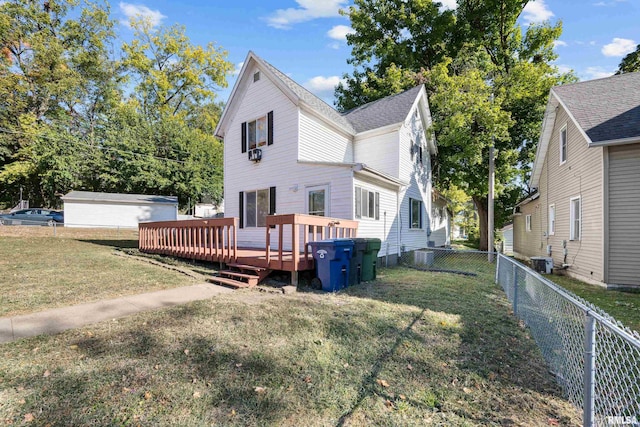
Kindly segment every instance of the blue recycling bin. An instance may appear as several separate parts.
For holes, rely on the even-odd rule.
[[[312,242],[310,244],[315,262],[316,270],[316,276],[320,280],[322,290],[328,292],[335,292],[348,286],[350,274],[350,265],[354,250],[354,242],[349,239],[331,239]]]

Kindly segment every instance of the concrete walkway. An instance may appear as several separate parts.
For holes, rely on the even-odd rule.
[[[0,343],[10,342],[21,338],[34,336],[42,334],[54,334],[67,330],[144,311],[178,305],[193,301],[208,299],[220,294],[235,292],[231,289],[211,284],[203,283],[195,285],[129,296],[49,310],[35,313],[11,317],[0,318]]]

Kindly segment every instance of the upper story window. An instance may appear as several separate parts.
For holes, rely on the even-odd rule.
[[[532,219],[530,214],[529,214],[525,216],[525,230],[528,232],[532,231],[532,224],[531,219]]]
[[[242,153],[246,153],[247,149],[252,150],[267,145],[273,145],[273,110],[267,114],[252,121],[242,123],[241,127]]]
[[[379,219],[380,201],[380,194],[360,187],[355,186],[355,214],[356,218],[362,218]]]
[[[567,132],[567,125],[565,124],[560,131],[559,137],[560,163],[561,164],[565,163],[567,160],[568,145]]]
[[[253,75],[253,81],[255,82],[259,81],[261,76],[260,75],[260,71],[256,71]]]

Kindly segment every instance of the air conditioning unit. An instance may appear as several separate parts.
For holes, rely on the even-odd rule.
[[[251,149],[253,150],[248,150],[248,159],[251,161],[258,162],[261,160],[262,156],[262,150],[260,149]]]
[[[550,274],[552,273],[553,265],[553,258],[549,257],[531,257],[530,259],[534,270],[541,273]]]
[[[414,265],[421,265],[429,267],[433,266],[434,262],[434,251],[414,251]]]

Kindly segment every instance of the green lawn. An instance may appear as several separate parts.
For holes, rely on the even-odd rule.
[[[585,283],[567,276],[555,275],[544,275],[552,281],[579,296],[599,307],[629,328],[640,332],[640,290],[636,291],[625,291],[606,289],[593,285]]]
[[[51,227],[14,227],[2,226],[0,230],[0,281],[0,317],[26,313],[52,308],[192,284],[194,280],[182,274],[132,259],[125,259],[114,254],[116,248],[137,248],[137,233],[130,231],[71,229],[57,228],[55,237]]]
[[[180,307],[141,314],[48,337],[36,337],[0,346],[0,421],[9,424],[59,425],[171,425],[292,426],[439,425],[448,426],[503,425],[580,425],[580,415],[563,399],[534,342],[512,315],[504,295],[489,276],[471,277],[398,268],[379,270],[377,282],[355,286],[335,295],[310,292],[283,295],[245,290]]]

